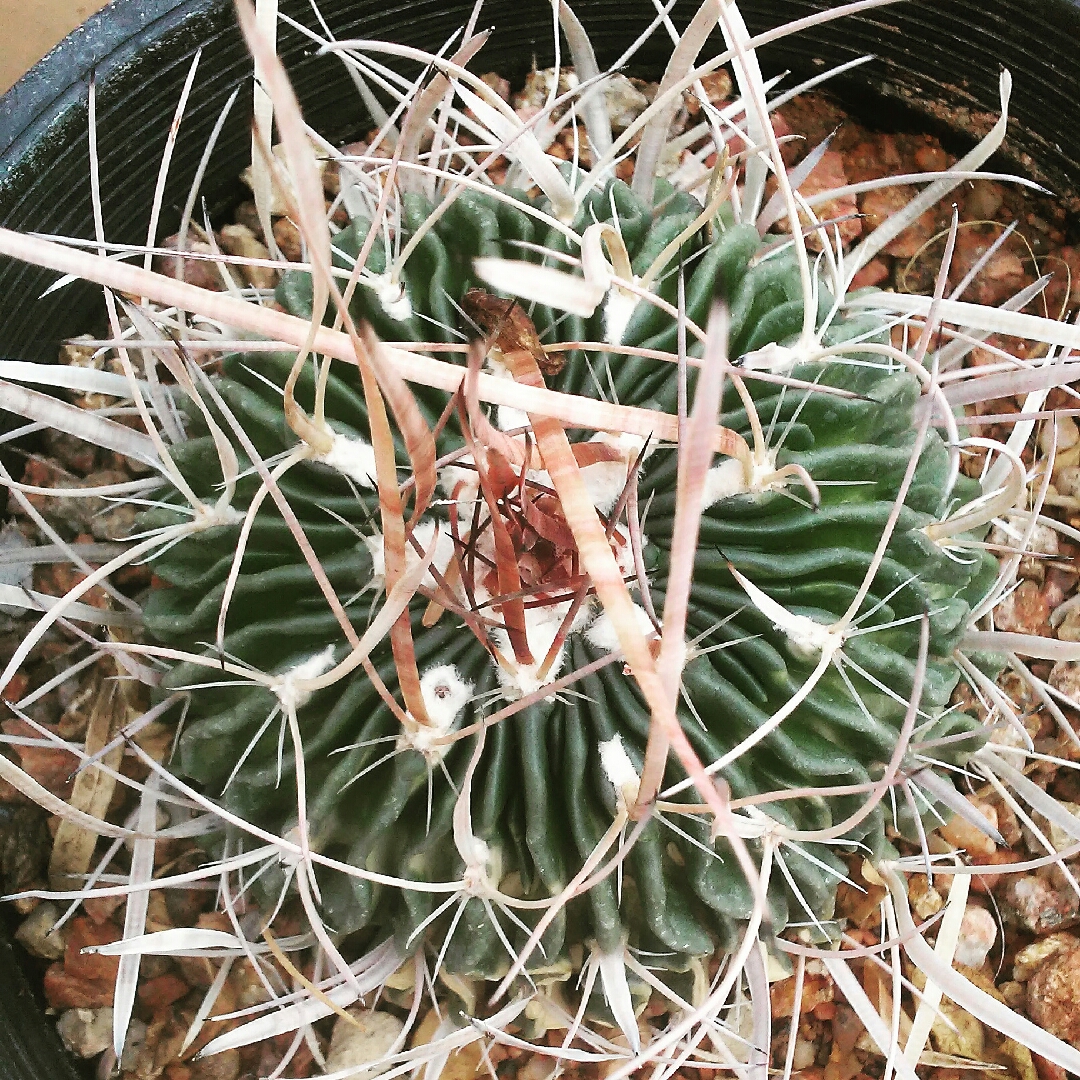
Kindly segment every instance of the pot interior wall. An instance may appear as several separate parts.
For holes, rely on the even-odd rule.
[[[191,57],[200,43],[204,49],[191,106],[185,116],[165,193],[160,237],[173,229],[205,141],[223,103],[237,85],[243,88],[202,186],[213,210],[240,193],[235,177],[249,159],[250,63],[233,22],[231,5],[220,0],[117,0],[47,58],[5,99],[0,118],[0,222],[10,228],[93,238],[86,107],[90,74],[96,69],[98,150],[106,237],[114,242],[144,242],[151,198],[165,137]],[[1080,114],[1064,74],[1079,67],[1067,45],[1080,25],[1077,7],[1065,0],[998,2],[990,10],[973,0],[908,1],[862,13],[771,45],[763,53],[766,67],[805,76],[870,52],[879,57],[835,84],[868,120],[868,98],[918,105],[935,102],[938,120],[953,118],[976,129],[990,125],[996,113],[999,66],[1011,66],[1015,84],[1010,142],[1013,157],[1068,198],[1074,151],[1066,140]],[[0,260],[0,355],[49,360],[59,340],[85,327],[97,303],[96,290],[76,284],[38,300],[55,274]],[[472,0],[412,0],[376,4],[366,0],[321,0],[320,8],[338,38],[361,36],[437,48],[468,18]],[[311,124],[332,138],[354,136],[368,127],[355,91],[336,59],[316,56],[309,38],[283,25],[279,44]],[[534,60],[542,66],[552,62],[550,6],[488,0],[479,23],[496,31],[473,67],[521,78]],[[581,0],[574,6],[592,36],[601,64],[611,63],[652,20],[652,4]],[[838,5],[822,0],[750,0],[742,5],[753,33]],[[629,69],[653,76],[660,71],[668,43],[661,30],[642,50]],[[310,26],[315,23],[307,0],[283,0],[281,11]],[[671,14],[676,26],[685,25],[697,0],[678,0]]]

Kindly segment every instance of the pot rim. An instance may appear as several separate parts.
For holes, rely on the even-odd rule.
[[[84,101],[92,73],[104,79],[121,67],[150,40],[204,11],[221,7],[221,0],[111,0],[61,41],[36,63],[0,98],[0,184],[23,145],[33,141],[39,128],[59,112]]]
[[[152,191],[157,159],[189,58],[199,42],[210,42],[198,77],[213,84],[205,99],[185,116],[166,194],[160,234],[165,236],[199,154],[190,145],[208,132],[220,104],[237,84],[250,86],[250,68],[227,0],[114,0],[39,62],[0,102],[0,222],[10,227],[92,237],[85,129],[89,77],[96,72],[105,228],[110,239],[138,243],[146,235],[143,191]],[[901,0],[894,6],[868,10],[771,47],[762,55],[766,68],[812,74],[869,52],[878,58],[835,84],[858,115],[860,99],[899,104],[904,113],[936,117],[938,129],[967,120],[974,131],[997,120],[998,57],[1006,57],[1014,72],[1010,160],[1057,192],[1068,209],[1080,211],[1080,146],[1071,135],[1080,124],[1080,104],[1070,91],[1080,72],[1071,42],[1080,38],[1080,0],[998,0],[988,9],[978,0]],[[0,296],[4,297],[0,354],[45,360],[61,341],[86,323],[91,299],[77,284],[39,301],[54,275],[0,260]],[[466,18],[473,4],[458,0],[325,0],[324,14],[346,37],[362,23],[371,36],[402,36],[412,42],[442,40]],[[351,84],[329,58],[313,59],[310,43],[287,26],[280,33],[299,94],[315,125],[334,139],[345,101],[356,129],[362,123]],[[521,5],[520,0],[488,0],[484,19],[498,28],[484,63],[508,74],[521,71],[535,52],[540,63],[549,62],[550,12],[548,4]],[[576,0],[574,5],[592,35],[601,64],[610,63],[629,39],[652,20],[652,5],[613,0]],[[752,31],[840,4],[843,0],[743,0]],[[222,136],[233,158],[208,172],[204,189],[215,198],[244,166],[236,163],[251,142],[240,101]],[[656,37],[641,54],[640,71],[652,71],[665,51]],[[680,0],[672,15],[680,25],[697,6],[697,0]],[[971,65],[962,79],[954,39],[960,41]],[[130,127],[142,140],[134,154],[123,140]],[[508,34],[507,20],[521,28]],[[298,1],[294,14],[309,10]]]

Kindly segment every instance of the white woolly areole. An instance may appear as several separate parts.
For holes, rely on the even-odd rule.
[[[841,626],[835,627],[820,623],[808,616],[789,611],[746,578],[734,567],[729,564],[729,569],[757,609],[767,616],[776,628],[785,634],[788,645],[794,655],[805,660],[814,660],[824,656],[830,658],[842,647],[845,639],[845,631]]]
[[[465,864],[462,874],[462,889],[465,894],[475,896],[490,896],[497,892],[497,886],[502,876],[503,859],[499,847],[491,845],[471,833],[464,842],[458,844],[459,852]]]
[[[727,458],[718,465],[708,470],[701,491],[701,505],[703,510],[707,509],[722,500],[748,491],[744,469],[741,462],[735,458]]]
[[[607,297],[603,304],[604,339],[608,344],[615,345],[621,344],[624,332],[639,301],[639,297],[622,289],[616,284],[610,289]],[[638,279],[634,277],[634,284],[638,284]]]
[[[434,538],[435,550],[431,565],[442,577],[454,554],[454,543],[451,534],[437,522],[428,520],[422,522],[414,529],[413,534],[423,551],[428,551]],[[407,543],[406,551],[408,566],[412,567],[420,562],[421,558],[411,543]],[[421,580],[425,587],[433,588],[437,586],[430,569]]]
[[[457,717],[472,698],[473,684],[462,678],[456,667],[452,665],[440,665],[429,669],[421,676],[420,689],[430,723],[418,726],[414,731],[400,733],[397,744],[398,748],[410,748],[419,751],[431,762],[436,762],[444,756],[451,744],[440,744],[435,741],[450,731]]]
[[[798,363],[805,358],[791,348],[771,342],[757,350],[746,354],[741,358],[740,366],[749,370],[761,370],[781,374],[786,374]]]
[[[608,613],[604,611],[595,619],[586,632],[586,638],[594,648],[603,652],[610,653],[622,651],[616,629]],[[641,606],[633,604],[634,615],[638,629],[647,639],[656,636],[655,629],[649,616]]]
[[[528,695],[557,679],[565,660],[565,644],[561,646],[552,664],[541,680],[538,674],[569,609],[568,602],[554,605],[525,609],[526,638],[535,662],[531,664],[517,664],[506,631],[500,628],[492,631],[492,637],[506,663],[496,665],[496,671],[507,699],[512,701]],[[584,604],[571,625],[570,633],[579,628],[590,613]]]
[[[526,479],[549,489],[554,487],[549,473],[544,469],[527,469],[525,475]]]
[[[620,461],[606,462],[596,462],[581,469],[580,474],[590,501],[601,514],[607,514],[613,509],[624,487],[627,476],[627,468],[625,463]]]
[[[632,546],[630,542],[628,532],[623,525],[618,525],[612,534],[622,541],[613,549],[620,575],[626,582],[628,588],[633,589],[638,587],[639,583],[637,579]],[[649,542],[643,533],[641,538],[643,548]]]
[[[304,858],[303,850],[304,846],[304,836],[298,824],[285,831],[281,838],[284,842],[294,848],[300,848],[294,852],[287,850],[279,852],[278,857],[283,866],[295,868],[299,867]]]
[[[349,477],[362,486],[369,489],[374,488],[376,475],[375,455],[372,447],[362,439],[350,437],[333,431],[330,451],[322,455],[318,455],[316,459]]]
[[[317,678],[333,667],[334,657],[334,645],[326,645],[322,651],[307,658],[275,678],[270,690],[278,697],[282,710],[287,713],[294,712],[308,702],[311,696],[311,692],[296,685],[301,682]]]
[[[439,469],[438,483],[441,490],[449,499],[453,499],[455,491],[461,485],[457,495],[457,507],[459,516],[467,520],[471,519],[475,502],[479,496],[479,477],[475,468],[466,468],[452,464]],[[472,455],[461,458],[462,463],[473,463]]]
[[[439,530],[431,566],[442,576],[454,554],[453,537],[434,520],[425,520],[415,527],[413,534],[423,551],[429,550],[435,531]],[[385,587],[386,568],[385,563],[385,535],[379,532],[363,539],[372,560],[372,577],[368,587],[380,590]],[[406,568],[411,569],[420,563],[421,557],[411,543],[406,541]],[[422,578],[422,586],[429,588],[437,588],[436,580],[430,570]]]
[[[590,441],[602,442],[619,450],[629,463],[633,462],[646,444],[646,437],[632,432],[614,432],[600,431],[595,434]],[[658,440],[653,439],[645,452],[645,459],[649,458],[656,449]]]
[[[531,426],[526,412],[507,405],[501,405],[496,409],[495,416],[496,427],[504,431]],[[492,347],[485,358],[485,368],[493,377],[514,381],[513,374],[503,359],[503,353],[497,348]]]
[[[458,715],[471,699],[474,684],[462,678],[454,665],[441,665],[430,669],[421,677],[420,688],[432,724],[448,730]]]
[[[371,536],[363,538],[372,562],[372,577],[367,587],[381,590],[385,582],[385,563],[384,538],[382,533],[378,532]]]
[[[794,655],[803,660],[817,660],[825,651],[830,655],[843,644],[843,635],[836,633],[827,626],[807,616],[794,614],[789,616],[784,625],[777,627],[784,631],[788,645]]]
[[[503,353],[499,348],[493,346],[488,352],[484,360],[484,365],[488,372],[495,377],[513,380],[512,372],[505,362]]]
[[[499,430],[508,431],[530,426],[529,418],[527,413],[511,406],[502,405],[497,408],[496,421]]]
[[[371,283],[379,301],[380,305],[388,316],[396,321],[404,321],[410,318],[414,312],[404,283],[393,283],[387,275],[380,275]]]
[[[190,527],[194,532],[200,532],[212,528],[237,524],[244,520],[245,514],[220,499],[215,505],[211,506],[204,504],[195,508],[194,516],[191,520]]]
[[[773,482],[767,479],[776,473],[776,449],[769,448],[761,455],[753,455],[748,479],[743,462],[736,458],[728,458],[708,471],[702,489],[702,508],[706,510],[721,500],[741,494],[758,494],[782,486],[783,480]]]
[[[621,454],[621,460],[596,462],[581,468],[580,473],[590,499],[599,512],[605,514],[611,511],[622,492],[630,469],[645,444],[645,438],[632,433],[619,433],[599,432],[588,441],[602,443],[611,447]],[[655,448],[650,446],[646,456]]]
[[[615,734],[611,740],[598,744],[601,766],[606,777],[614,788],[623,809],[633,805],[636,801],[639,788],[640,778],[623,744],[619,734]]]

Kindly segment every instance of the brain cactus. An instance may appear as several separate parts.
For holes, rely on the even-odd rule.
[[[1074,328],[1019,312],[1045,279],[998,311],[944,298],[955,222],[932,298],[852,290],[856,271],[997,149],[1006,117],[960,162],[850,251],[797,192],[821,151],[788,173],[769,119],[764,84],[736,5],[707,0],[683,34],[654,97],[616,138],[596,88],[603,79],[585,33],[566,3],[558,11],[580,82],[522,118],[466,67],[485,36],[467,38],[451,59],[381,42],[325,43],[353,63],[374,116],[381,111],[364,78],[398,101],[364,153],[340,155],[340,203],[327,215],[316,156],[283,70],[244,2],[238,10],[284,144],[280,154],[255,154],[252,184],[267,233],[274,191],[300,229],[306,251],[255,304],[108,259],[0,230],[0,250],[147,300],[111,310],[113,336],[140,339],[142,372],[120,348],[124,374],[71,369],[55,385],[131,397],[143,430],[37,393],[0,385],[4,406],[125,455],[155,473],[98,491],[136,500],[142,516],[127,548],[42,612],[0,677],[4,687],[58,619],[118,621],[79,599],[135,560],[151,561],[154,583],[140,603],[113,590],[140,623],[99,643],[153,695],[139,719],[87,759],[90,765],[171,709],[181,719],[165,764],[131,743],[146,769],[127,891],[144,897],[157,837],[196,836],[208,855],[201,869],[154,883],[166,887],[214,877],[234,931],[165,935],[170,948],[252,957],[257,937],[301,989],[207,1046],[210,1053],[303,1027],[377,988],[412,986],[411,1020],[437,976],[455,999],[439,1036],[451,1050],[516,1023],[519,1035],[570,1027],[561,1055],[606,1062],[626,1049],[591,1031],[589,1052],[570,1047],[583,1022],[620,1026],[631,1052],[616,1079],[662,1052],[691,1055],[712,1024],[715,1066],[770,1044],[766,950],[824,955],[840,981],[836,889],[858,859],[891,887],[884,907],[908,955],[971,1013],[1075,1072],[1078,1056],[954,973],[923,940],[908,912],[900,871],[929,865],[928,826],[949,812],[983,823],[950,778],[980,776],[1011,800],[1005,782],[1069,837],[1076,822],[1008,760],[1031,739],[995,678],[1006,660],[1053,710],[1050,692],[1019,658],[1080,659],[1074,644],[994,629],[992,611],[1014,582],[1040,516],[1051,469],[1030,475],[1021,454],[1067,364],[962,370],[965,354],[993,331],[1078,347]],[[743,99],[707,114],[673,182],[657,177],[682,93],[730,60]],[[129,900],[114,1018],[121,1053],[141,951],[170,951]],[[964,432],[960,404],[1025,393],[1007,444]],[[638,1018],[650,993],[662,994],[675,1017],[650,1050],[641,1046]],[[271,930],[281,910],[295,929],[285,950],[314,950],[312,978],[291,962]],[[50,793],[0,755],[0,775],[55,810]],[[545,152],[570,121],[592,164]],[[751,1032],[717,1017],[740,998],[742,972],[755,1013]],[[844,993],[877,1040],[881,1022],[854,975]],[[438,1056],[401,1038],[387,1057],[399,1072]],[[158,799],[183,808],[174,832],[153,831]],[[728,51],[692,67],[718,21]],[[958,706],[961,678],[985,707],[982,720]],[[412,83],[376,57],[425,63]],[[478,1002],[480,980],[500,982],[488,1004]],[[968,449],[984,458],[980,470],[960,467]]]
[[[234,676],[200,689],[207,669],[180,663],[165,678],[170,689],[194,688],[176,767],[243,818],[283,835],[296,828],[299,769],[310,847],[342,863],[386,875],[387,883],[321,867],[315,873],[323,920],[336,935],[393,936],[404,953],[429,943],[452,974],[502,979],[556,898],[528,968],[568,975],[581,949],[614,955],[626,946],[676,973],[734,941],[753,907],[752,890],[729,842],[715,838],[678,761],[667,764],[657,811],[643,823],[619,872],[580,886],[610,844],[610,826],[635,805],[649,731],[649,709],[593,588],[527,413],[503,406],[493,426],[466,391],[449,415],[445,393],[417,394],[416,409],[436,432],[438,495],[409,522],[408,560],[432,562],[392,641],[375,648],[369,663],[309,691],[296,685],[335,669],[351,652],[337,618],[241,442],[234,446],[244,473],[231,504],[247,517],[180,541],[153,563],[162,582],[145,607],[146,626],[163,644],[212,656],[216,626],[221,656],[278,676],[273,686]],[[678,717],[692,748],[752,810],[747,846],[758,862],[770,827],[785,837],[767,904],[772,926],[829,919],[843,866],[827,840],[880,855],[886,844],[884,807],[856,813],[892,756],[914,699],[919,736],[901,765],[907,771],[960,761],[979,744],[973,719],[947,707],[959,675],[950,655],[997,571],[986,552],[957,560],[932,533],[950,506],[978,495],[976,482],[953,474],[940,436],[917,436],[918,378],[893,360],[878,362],[843,342],[880,347],[885,332],[875,318],[830,319],[834,299],[821,289],[814,323],[829,357],[793,365],[783,351],[804,324],[800,272],[791,251],[765,256],[756,230],[718,217],[712,229],[694,228],[701,204],[661,184],[650,207],[619,180],[595,189],[571,227],[610,227],[623,242],[634,281],[664,271],[655,294],[675,309],[682,266],[685,325],[704,325],[718,296],[730,311],[728,374],[719,419],[732,448],[691,493],[703,512],[689,592]],[[565,239],[523,212],[529,201],[466,192],[423,237],[392,296],[377,258],[368,262],[375,283],[356,291],[350,312],[388,340],[479,341],[468,357],[507,377],[531,366],[552,390],[670,413],[679,405],[678,317],[616,291],[587,319],[511,298],[521,243],[560,252]],[[291,462],[298,443],[282,407],[294,355],[227,356],[212,384],[219,430],[230,411],[263,461],[291,461],[277,481],[358,636],[383,600],[390,549],[382,531],[368,411],[358,371],[336,364],[319,384],[309,366],[294,384],[297,403],[312,412],[320,394],[334,447],[317,459]],[[658,646],[673,556],[679,467],[677,448],[663,438],[576,429],[570,447],[647,641]],[[174,461],[198,497],[211,501],[223,480],[210,420],[194,408]],[[279,299],[298,315],[311,318],[312,276],[293,270],[279,286]],[[340,266],[353,266],[371,224],[359,216],[334,241]],[[506,258],[505,298],[479,288],[474,260]],[[400,243],[407,244],[435,210],[420,197],[404,199]],[[471,882],[454,904],[411,883]],[[261,880],[268,902],[281,890],[284,869]],[[758,801],[764,793],[816,788],[791,801]],[[182,520],[164,508],[146,515],[147,528]],[[694,365],[704,349],[696,341],[685,352]]]

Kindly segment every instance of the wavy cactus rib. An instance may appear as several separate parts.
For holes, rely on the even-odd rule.
[[[590,596],[567,618],[575,591],[587,583],[541,461],[501,470],[494,521],[470,453],[440,469],[443,496],[414,527],[419,549],[436,548],[426,592],[472,610],[471,629],[453,609],[433,622],[427,597],[417,596],[409,611],[429,726],[409,734],[362,671],[294,700],[237,678],[208,679],[206,668],[180,663],[164,679],[167,689],[194,687],[176,768],[238,815],[283,836],[297,825],[295,737],[301,741],[311,847],[339,861],[402,880],[389,886],[319,867],[315,872],[325,925],[338,938],[361,931],[375,942],[393,934],[404,953],[429,946],[449,973],[495,979],[505,975],[546,905],[574,880],[602,841],[641,770],[650,715],[631,675],[610,658],[616,636]],[[914,452],[919,460],[883,558],[838,655],[789,716],[720,771],[736,800],[808,787],[854,791],[758,804],[749,843],[759,859],[764,832],[777,823],[794,833],[828,829],[850,815],[891,757],[912,696],[918,702],[917,735],[946,766],[963,760],[982,743],[975,721],[947,707],[959,673],[950,656],[995,577],[996,561],[978,549],[954,559],[925,532],[949,507],[978,495],[978,484],[961,477],[949,492],[949,454],[934,433],[916,447],[917,379],[897,364],[833,356],[761,382],[747,369],[743,395],[729,379],[719,420],[756,451],[720,460],[707,476],[690,602],[678,719],[703,763],[718,761],[770,721],[814,673],[821,652],[794,625],[835,625],[857,597]],[[538,975],[568,977],[584,950],[639,950],[675,987],[697,960],[733,943],[752,906],[752,893],[727,840],[714,840],[678,765],[671,763],[661,809],[646,822],[620,868],[575,897],[551,921],[527,966]],[[532,250],[567,251],[566,239],[509,203],[467,191],[424,237],[405,267],[402,297],[359,288],[351,312],[389,340],[451,341],[479,334],[468,317],[474,257],[533,258]],[[256,513],[226,623],[224,655],[268,673],[318,675],[347,654],[338,624],[280,515],[268,499]],[[799,270],[791,253],[763,257],[756,230],[720,219],[712,243],[703,230],[686,240],[656,292],[675,307],[682,265],[686,319],[703,326],[715,294],[729,304],[731,361],[795,338],[804,323]],[[676,449],[577,431],[582,474],[605,518],[613,551],[640,598],[641,625],[655,638],[648,610],[663,611],[675,508]],[[347,467],[301,461],[278,481],[359,634],[381,598],[383,553],[373,466],[359,449]],[[145,609],[145,624],[163,644],[208,654],[240,530],[231,524],[179,542],[153,562],[160,581]],[[679,397],[679,366],[646,356],[573,348],[549,353],[548,386],[589,397],[613,392],[621,403],[674,411]],[[660,183],[651,208],[617,180],[591,193],[573,226],[615,225],[638,276],[702,212],[698,202]],[[272,461],[296,446],[281,406],[292,355],[228,356],[213,384],[264,460]],[[767,896],[772,927],[830,918],[843,866],[831,845],[787,843]],[[365,400],[356,371],[336,364],[326,380],[326,420],[354,448],[368,445]],[[216,447],[201,414],[173,456],[197,495],[210,501],[221,480]],[[535,304],[527,312],[543,344],[610,341],[610,310],[586,319]],[[635,306],[616,344],[675,353],[677,320],[645,302]],[[477,721],[567,673],[591,667],[591,673],[479,732]],[[886,814],[880,806],[836,840],[884,853]],[[881,340],[882,327],[867,316],[829,322],[824,342]],[[474,871],[491,887],[448,902],[406,884],[462,880]],[[296,314],[310,315],[311,278],[292,271],[279,286],[279,299]],[[512,544],[522,596],[506,596],[493,534],[499,526]],[[350,267],[370,224],[358,217],[333,241],[340,265]],[[432,211],[421,196],[402,198],[402,244]],[[438,436],[439,457],[468,448],[457,415]],[[371,657],[389,692],[397,696],[397,670],[387,644]],[[468,790],[473,848],[463,852],[454,812]],[[416,400],[433,427],[446,406],[445,394],[420,390]],[[286,886],[284,867],[263,874],[258,884],[271,907]],[[636,572],[627,507],[641,514],[643,583]],[[233,505],[242,511],[261,487],[255,474],[240,479]],[[316,383],[309,367],[296,385],[299,402],[312,409]],[[796,620],[782,627],[746,580]],[[917,675],[923,617],[929,624],[929,660]],[[385,272],[378,243],[367,266],[377,280]],[[180,518],[160,509],[146,514],[147,527]],[[526,309],[487,297],[507,318]],[[528,420],[509,411],[498,422],[512,430]],[[818,324],[833,307],[823,288]],[[812,478],[817,505],[797,477]]]

